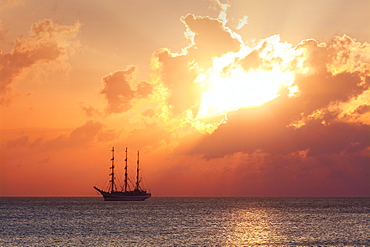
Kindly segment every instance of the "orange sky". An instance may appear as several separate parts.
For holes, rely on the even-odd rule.
[[[135,165],[136,153],[140,149],[142,170],[145,183],[154,196],[370,196],[370,17],[370,4],[368,0],[306,1],[201,1],[141,0],[107,1],[32,1],[15,0],[0,2],[0,196],[97,196],[93,186],[108,180],[111,146],[116,148],[116,165],[123,164],[125,146],[129,149],[129,160]]]

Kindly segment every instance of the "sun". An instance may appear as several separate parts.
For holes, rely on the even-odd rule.
[[[230,52],[218,57],[213,57],[211,68],[203,68],[194,61],[190,65],[190,70],[197,70],[197,76],[193,83],[195,83],[200,91],[200,96],[196,114],[189,113],[187,119],[197,130],[211,133],[227,120],[227,116],[229,112],[236,111],[242,108],[259,107],[279,97],[282,90],[288,93],[288,97],[294,97],[299,95],[300,90],[295,82],[295,76],[306,74],[310,72],[307,66],[307,61],[305,49],[294,47],[290,43],[280,41],[280,36],[275,35],[262,40],[258,43],[250,47],[242,43],[239,51],[235,52]]]
[[[282,87],[291,87],[294,82],[294,75],[289,71],[283,71],[279,66],[271,67],[269,70],[257,69],[246,71],[240,66],[230,66],[227,59],[220,57],[218,63],[224,61],[224,66],[215,66],[206,72],[200,73],[195,82],[200,84],[203,89],[198,114],[198,118],[204,118],[226,113],[232,111],[247,107],[254,107],[259,106],[279,96],[279,92]]]

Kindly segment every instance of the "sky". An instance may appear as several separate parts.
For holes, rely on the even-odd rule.
[[[140,165],[143,185],[155,196],[370,196],[370,14],[370,2],[366,0],[320,0],[306,1],[284,0],[271,1],[259,0],[193,0],[183,1],[161,0],[114,0],[108,1],[86,0],[31,0],[0,0],[0,196],[99,196],[92,186],[104,187],[109,182],[111,149],[115,148],[116,175],[122,181],[126,146],[128,153],[130,180],[134,181],[137,152],[140,151]]]

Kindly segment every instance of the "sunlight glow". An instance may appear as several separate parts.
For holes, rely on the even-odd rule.
[[[244,107],[252,107],[261,105],[277,97],[282,86],[288,87],[292,85],[294,81],[294,75],[290,72],[283,72],[277,67],[270,70],[253,70],[246,72],[242,67],[237,67],[225,73],[222,69],[217,69],[216,65],[213,70],[205,74],[203,73],[198,76],[196,82],[200,83],[201,81],[203,87],[206,87],[206,91],[202,94],[202,98],[198,114],[199,117],[206,117],[219,114],[223,114],[227,112],[234,111]]]
[[[252,48],[242,44],[240,51],[233,53],[227,53],[220,57],[213,58],[213,67],[207,70],[203,70],[198,67],[199,71],[198,75],[194,82],[199,85],[203,93],[202,94],[197,115],[197,119],[203,119],[226,114],[231,111],[235,111],[242,108],[260,106],[278,97],[282,89],[288,90],[288,97],[294,97],[299,95],[300,91],[297,85],[294,84],[296,74],[306,74],[308,71],[304,64],[305,59],[307,55],[304,49],[297,49],[287,42],[280,42],[280,35],[275,35],[261,41]],[[243,66],[243,61],[251,54],[250,62],[251,64]],[[252,52],[256,53],[258,57],[253,59],[254,54]]]

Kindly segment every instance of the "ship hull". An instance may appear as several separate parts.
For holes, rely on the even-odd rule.
[[[149,195],[133,196],[123,196],[107,195],[103,195],[104,201],[143,201],[152,196]]]
[[[94,187],[103,197],[105,202],[106,201],[143,201],[151,197],[151,194],[143,191],[138,191],[118,192],[109,192],[103,191],[95,187]]]

